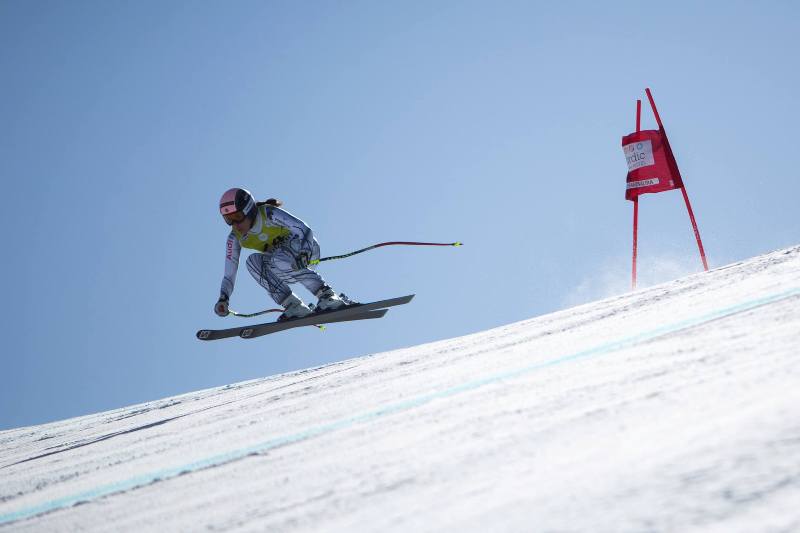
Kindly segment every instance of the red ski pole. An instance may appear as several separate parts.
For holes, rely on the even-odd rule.
[[[317,260],[313,260],[308,264],[313,265],[321,263],[319,262],[341,259],[349,257],[371,250],[381,247],[395,245],[420,246],[452,246],[456,247],[464,245],[460,242],[448,243],[410,242],[406,241],[390,241],[369,246],[365,248],[345,254],[321,258]]]

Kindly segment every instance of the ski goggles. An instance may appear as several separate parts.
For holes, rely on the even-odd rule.
[[[245,220],[246,216],[242,211],[237,211],[230,213],[222,215],[224,220],[228,225],[232,225],[240,223]]]

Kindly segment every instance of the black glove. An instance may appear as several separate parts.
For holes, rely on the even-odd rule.
[[[229,314],[228,297],[222,294],[214,307],[214,311],[218,316],[223,317],[227,316]]]
[[[295,256],[295,270],[301,270],[307,268],[311,260],[311,253],[304,251]]]

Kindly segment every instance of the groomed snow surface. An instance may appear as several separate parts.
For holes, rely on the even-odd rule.
[[[0,531],[178,531],[223,530],[262,531],[706,531],[721,532],[800,531],[800,246],[669,283],[476,334],[58,422],[0,432]]]

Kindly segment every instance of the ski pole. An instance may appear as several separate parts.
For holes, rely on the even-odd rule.
[[[322,258],[310,261],[308,265],[316,265],[323,261],[327,261],[341,259],[349,257],[374,249],[386,246],[395,245],[420,246],[449,246],[458,247],[464,245],[461,242],[447,243],[410,242],[408,241],[391,241],[376,244],[346,254]],[[230,309],[227,316],[235,316],[239,317],[250,318],[264,314],[274,312],[283,312],[283,309],[269,309],[253,313],[240,313]],[[325,325],[314,325],[324,331]]]
[[[240,313],[233,310],[229,310],[228,316],[235,316],[239,317],[250,318],[264,314],[274,312],[283,312],[283,309],[267,309],[258,312],[250,313]]]
[[[456,247],[464,245],[460,242],[448,243],[409,242],[403,241],[392,241],[390,242],[384,242],[369,246],[362,249],[341,255],[326,257],[310,261],[308,265],[315,265],[325,261],[336,260],[349,257],[371,250],[381,247],[393,245],[424,246],[452,246]]]
[[[235,316],[240,317],[249,318],[272,312],[283,312],[283,309],[268,309],[253,313],[241,313],[231,310],[230,309],[227,316]],[[323,325],[317,325],[316,324],[312,325],[324,331],[327,328]]]

